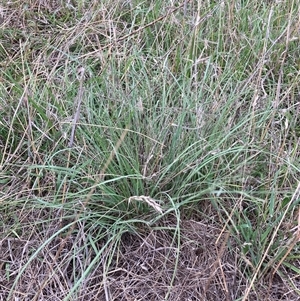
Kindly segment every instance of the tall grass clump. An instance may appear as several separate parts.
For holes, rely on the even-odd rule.
[[[299,236],[299,132],[299,4],[295,1],[222,1],[107,1],[36,2],[27,0],[21,4],[5,1],[0,7],[0,146],[0,194],[1,236],[0,275],[3,282],[3,300],[47,300],[54,296],[59,300],[130,300],[260,300],[281,300],[286,294],[291,301],[299,298],[299,253],[297,243]]]

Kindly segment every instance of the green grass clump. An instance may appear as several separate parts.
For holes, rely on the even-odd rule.
[[[25,277],[41,262],[47,263],[52,274],[68,275],[68,280],[62,276],[58,296],[61,300],[81,300],[86,287],[94,288],[93,284],[87,284],[101,268],[103,282],[118,265],[121,254],[125,254],[124,237],[147,237],[147,233],[159,230],[161,235],[170,239],[170,247],[176,249],[174,265],[167,290],[152,298],[171,298],[178,279],[185,230],[184,221],[204,221],[219,230],[220,237],[228,230],[226,257],[239,273],[240,289],[234,295],[235,300],[256,299],[266,287],[266,280],[283,282],[297,296],[299,253],[293,233],[298,237],[299,177],[299,5],[296,1],[275,2],[245,1],[217,2],[213,1],[170,3],[147,1],[72,1],[67,4],[56,3],[43,6],[37,2],[27,1],[21,5],[6,1],[0,8],[4,21],[0,26],[0,146],[0,176],[1,240],[15,239],[32,242],[24,262],[19,258],[12,262],[6,257],[2,260],[5,272],[5,299],[17,298]],[[43,300],[50,280],[44,279],[39,282],[39,288],[26,291],[28,299]],[[104,282],[105,300],[113,300],[111,293]],[[209,294],[209,285],[204,284],[204,294]],[[18,274],[14,274],[13,265],[18,266]],[[50,260],[46,255],[54,250]],[[204,279],[212,279],[212,273]],[[213,250],[205,249],[207,255]]]

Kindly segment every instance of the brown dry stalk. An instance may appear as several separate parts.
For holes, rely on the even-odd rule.
[[[217,250],[217,258],[213,265],[212,270],[208,279],[205,286],[204,291],[203,301],[207,300],[206,295],[206,294],[208,290],[212,279],[214,275],[217,270],[217,267],[219,264],[222,271],[221,259],[224,253],[226,246],[227,243],[230,236],[230,232],[228,231],[225,235],[224,240],[219,250],[218,252]],[[226,293],[228,292],[226,282],[225,285]],[[223,270],[222,273],[224,276]]]

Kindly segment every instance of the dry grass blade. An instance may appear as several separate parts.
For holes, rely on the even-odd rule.
[[[72,125],[71,134],[68,146],[70,148],[73,146],[75,134],[76,127],[79,120],[81,104],[83,100],[83,94],[84,90],[83,86],[84,74],[85,71],[83,67],[82,67],[78,69],[79,77],[79,88],[78,95],[77,95],[75,103],[77,102],[77,106],[76,110],[74,114]]]

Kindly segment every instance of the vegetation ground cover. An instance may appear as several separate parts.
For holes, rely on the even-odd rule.
[[[29,0],[12,2],[4,0],[0,6],[0,205],[0,300],[300,300],[299,262],[300,214],[300,164],[299,160],[300,110],[299,72],[300,66],[300,13],[298,1],[260,1],[256,0],[212,1],[207,0],[157,1],[148,0],[60,1]]]

